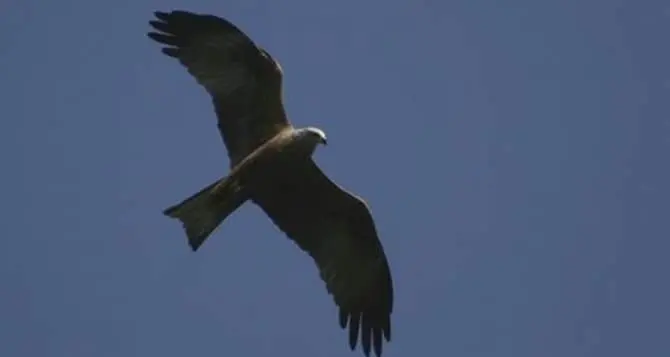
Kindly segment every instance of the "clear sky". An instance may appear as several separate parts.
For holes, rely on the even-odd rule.
[[[334,180],[369,200],[395,280],[394,340],[385,347],[385,356],[512,356],[517,357],[670,356],[669,218],[670,82],[670,5],[664,1],[577,0],[331,1],[285,0],[51,1],[3,0],[0,13],[0,155],[3,163],[0,256],[0,356],[127,357],[138,356],[363,356],[348,350],[346,333],[338,328],[337,312],[310,258],[279,232],[261,210],[249,203],[233,214],[197,254],[190,251],[180,224],[160,212],[228,172],[228,163],[208,96],[177,62],[161,54],[158,45],[146,37],[153,11],[180,8],[228,17],[281,62],[285,73],[285,105],[295,126],[316,125],[327,132],[330,145],[317,149],[316,161]]]

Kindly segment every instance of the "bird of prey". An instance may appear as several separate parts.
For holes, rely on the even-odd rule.
[[[313,258],[328,292],[339,309],[339,324],[344,329],[349,328],[349,345],[353,352],[359,340],[365,355],[369,356],[372,347],[377,356],[381,356],[383,339],[391,340],[391,315],[393,307],[393,286],[389,266],[369,209],[364,200],[342,188],[327,177],[311,158],[318,144],[326,144],[326,136],[322,130],[312,127],[294,128],[287,118],[282,101],[282,69],[277,61],[228,20],[212,15],[177,10],[169,12],[154,12],[156,19],[148,21],[157,32],[150,31],[147,36],[163,45],[162,53],[178,60],[211,97],[220,132],[229,157],[229,174],[206,187],[180,203],[166,209],[164,214],[181,222],[192,250],[197,250],[225,218],[247,201],[251,201],[262,209],[280,230]]]

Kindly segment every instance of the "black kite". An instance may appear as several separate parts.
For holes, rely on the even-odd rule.
[[[314,127],[295,129],[288,120],[282,102],[282,69],[269,53],[259,47],[239,29],[227,20],[211,15],[202,15],[186,11],[154,12],[157,19],[149,22],[158,32],[149,32],[148,37],[168,47],[161,48],[163,53],[178,60],[211,96],[218,121],[218,127],[230,158],[230,173],[182,202],[165,210],[163,214],[181,221],[192,249],[196,251],[226,217],[248,200],[259,206],[284,233],[313,258],[329,293],[339,308],[339,323],[342,328],[349,327],[349,342],[351,349],[355,349],[359,336],[365,356],[369,356],[372,346],[377,356],[381,355],[383,338],[390,342],[393,301],[393,286],[388,263],[367,205],[363,200],[332,182],[311,159],[318,144],[327,144],[324,132]]]

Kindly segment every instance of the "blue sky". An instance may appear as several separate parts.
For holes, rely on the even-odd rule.
[[[330,144],[317,150],[316,161],[335,181],[368,199],[389,259],[395,282],[394,340],[385,347],[385,356],[669,356],[667,332],[670,319],[668,273],[670,109],[669,5],[661,1],[464,1],[315,2],[311,1],[64,1],[4,0],[0,15],[0,117],[0,158],[4,161],[0,262],[0,356],[362,356],[348,351],[346,335],[337,325],[337,312],[310,258],[280,233],[255,205],[248,204],[233,214],[199,252],[191,253],[179,224],[160,212],[226,173],[228,164],[208,96],[183,69],[145,36],[153,11],[178,8],[211,13],[230,19],[281,62],[285,75],[285,105],[295,126],[316,125],[327,132]]]

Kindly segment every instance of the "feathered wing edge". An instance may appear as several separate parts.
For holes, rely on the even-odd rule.
[[[282,73],[280,65],[269,53],[258,46],[241,30],[229,21],[217,16],[181,10],[167,12],[153,12],[157,19],[148,22],[154,31],[146,33],[149,38],[164,46],[161,50],[165,55],[177,59],[197,81],[211,96],[218,122],[218,127],[228,153],[231,168],[236,165],[263,143],[290,125],[285,113],[282,98]]]
[[[267,186],[255,193],[252,199],[288,237],[313,258],[319,269],[320,274],[339,309],[339,325],[344,329],[349,328],[349,346],[354,351],[360,337],[362,350],[367,357],[373,348],[377,356],[381,356],[383,339],[391,341],[391,315],[393,307],[393,286],[389,266],[375,229],[372,217],[367,206],[363,201],[332,182],[312,160],[298,160],[294,166],[272,175],[272,179]]]

